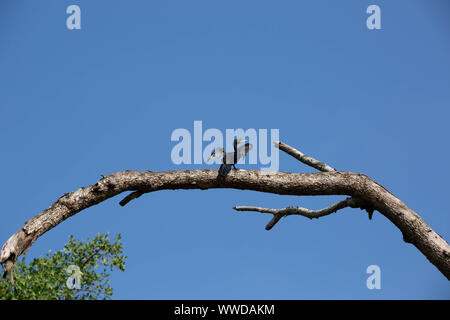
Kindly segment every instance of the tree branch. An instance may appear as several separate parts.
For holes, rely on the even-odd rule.
[[[347,207],[365,209],[365,204],[361,199],[349,197],[334,204],[328,207],[318,210],[311,210],[306,208],[298,207],[288,207],[280,209],[275,209],[258,207],[248,206],[237,206],[232,208],[238,211],[254,211],[256,212],[273,214],[274,216],[270,222],[266,225],[265,229],[269,230],[283,217],[291,215],[300,215],[311,219],[318,218],[337,212],[337,211]]]
[[[292,156],[303,163],[316,169],[323,172],[335,172],[336,170],[332,167],[322,162],[315,159],[304,154],[298,150],[288,145],[278,141],[273,144],[281,150]],[[361,207],[361,209],[365,209],[367,212],[370,221],[372,219],[374,208],[372,208],[365,202],[361,199],[354,198],[352,202],[358,202],[364,205],[364,208]],[[274,222],[274,224],[279,221],[279,219]],[[269,228],[268,230],[266,226],[267,231],[271,229]],[[275,221],[275,216],[274,219]]]
[[[336,171],[335,169],[325,163],[322,162],[315,159],[304,154],[298,150],[290,146],[278,141],[274,143],[275,147],[276,147],[290,155],[303,163],[316,169],[323,172],[331,172]]]
[[[138,198],[145,193],[142,191],[136,191],[129,194],[122,200],[118,203],[122,206],[125,206],[127,204],[131,201]]]
[[[234,207],[232,208],[238,211],[255,211],[263,213],[270,213],[274,215],[272,219],[266,226],[266,230],[270,230],[283,217],[293,214],[301,215],[310,218],[317,218],[325,216],[347,207],[366,209],[369,215],[369,219],[372,219],[374,209],[369,206],[362,199],[356,198],[347,198],[329,207],[319,210],[313,210],[297,207],[290,207],[279,209],[275,209],[256,207],[242,206]],[[278,141],[274,143],[274,146],[307,165],[323,172],[335,172],[335,169],[325,163],[304,154],[295,148]]]
[[[7,267],[12,263],[42,235],[70,217],[81,211],[126,191],[135,191],[125,199],[136,198],[142,194],[159,190],[229,188],[241,190],[250,190],[285,195],[345,195],[363,200],[367,205],[381,213],[397,226],[403,234],[403,238],[417,247],[446,277],[450,280],[450,248],[447,242],[435,232],[413,211],[380,185],[363,174],[337,171],[299,174],[282,172],[270,173],[262,171],[246,170],[233,170],[224,178],[217,177],[217,170],[188,170],[184,171],[152,172],[124,171],[110,174],[94,184],[63,195],[49,207],[29,220],[3,244],[0,254],[0,263]],[[321,165],[315,164],[319,167],[326,168]]]

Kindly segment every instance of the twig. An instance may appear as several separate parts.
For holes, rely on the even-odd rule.
[[[131,201],[138,198],[144,194],[146,192],[142,191],[135,191],[129,194],[123,199],[118,203],[122,206],[125,206],[127,204]]]

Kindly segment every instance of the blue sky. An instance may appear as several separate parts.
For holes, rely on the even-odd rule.
[[[101,175],[127,169],[157,171],[211,168],[207,165],[176,165],[171,162],[171,132],[179,127],[193,130],[194,120],[202,120],[204,129],[251,128],[279,129],[281,140],[341,170],[365,173],[389,189],[448,241],[450,237],[448,191],[450,152],[448,147],[450,107],[450,4],[446,1],[154,1],[0,0],[0,180],[1,243],[33,216],[52,204],[61,194],[95,183]],[[127,257],[126,271],[112,274],[111,282],[118,299],[450,299],[449,281],[413,246],[403,242],[401,232],[378,212],[371,221],[360,210],[350,209],[314,221],[301,217],[287,217],[270,231],[263,229],[271,216],[255,213],[238,213],[231,209],[238,204],[278,208],[295,205],[316,209],[326,206],[343,197],[294,197],[233,190],[181,190],[150,193],[122,208],[118,205],[124,194],[75,215],[41,237],[30,250],[28,259],[62,248],[71,233],[80,240],[100,232],[121,233]],[[313,169],[280,152],[280,171],[312,173]],[[73,3],[81,7],[82,30],[66,29],[66,8]],[[380,5],[382,30],[366,29],[366,8],[372,4]],[[366,268],[375,264],[381,267],[381,290],[368,290]],[[258,165],[245,165],[241,168],[258,169]]]

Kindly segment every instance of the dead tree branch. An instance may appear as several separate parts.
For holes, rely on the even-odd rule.
[[[126,191],[134,191],[121,202],[122,206],[143,194],[160,190],[230,188],[241,190],[250,190],[285,195],[311,196],[320,195],[345,195],[362,200],[369,207],[380,212],[398,227],[402,233],[405,241],[413,244],[450,280],[450,248],[447,242],[428,226],[423,219],[380,185],[363,174],[347,172],[328,171],[315,173],[295,173],[234,170],[224,178],[218,177],[216,170],[187,170],[183,171],[153,172],[149,171],[124,171],[111,174],[91,185],[63,195],[49,207],[29,220],[14,234],[3,245],[0,252],[0,262],[12,278],[12,266],[20,255],[25,251],[42,235],[70,217],[81,211]]]
[[[274,142],[275,146],[303,163],[316,169],[323,172],[329,172],[336,171],[335,169],[328,165],[304,154],[298,150],[292,147],[281,142]]]
[[[334,204],[328,207],[318,210],[311,210],[306,208],[298,207],[288,207],[280,209],[275,209],[258,207],[248,206],[237,206],[232,208],[238,211],[254,211],[256,212],[273,214],[274,216],[270,222],[266,226],[266,230],[270,230],[281,218],[291,215],[300,215],[311,219],[318,218],[334,213],[340,210],[348,207],[355,208],[363,208],[366,204],[358,198],[349,197]]]
[[[347,198],[329,207],[319,210],[313,210],[297,207],[290,207],[279,209],[264,208],[248,206],[239,206],[232,208],[238,211],[254,211],[262,213],[270,213],[274,215],[271,221],[265,227],[266,230],[271,230],[276,223],[283,217],[290,215],[301,215],[310,218],[318,218],[336,212],[341,209],[348,207],[363,209],[367,211],[370,219],[372,218],[374,209],[365,201],[359,198]],[[274,142],[275,146],[305,164],[323,172],[335,172],[336,170],[327,164],[306,155],[294,148],[281,142]]]

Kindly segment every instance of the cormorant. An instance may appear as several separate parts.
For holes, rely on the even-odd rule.
[[[221,147],[217,148],[213,151],[208,159],[208,162],[211,158],[218,157],[222,157],[222,163],[219,169],[219,176],[225,176],[231,171],[232,167],[236,169],[235,165],[240,159],[245,157],[245,156],[252,148],[252,144],[248,143],[239,147],[236,146],[241,143],[245,142],[248,140],[240,139],[235,139],[233,143],[234,152],[230,152],[224,153],[224,149]]]

